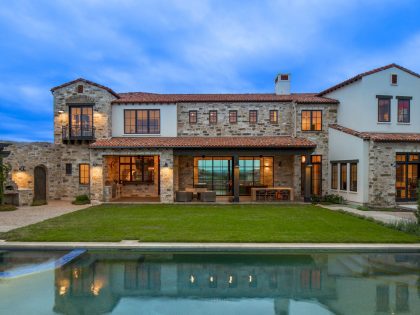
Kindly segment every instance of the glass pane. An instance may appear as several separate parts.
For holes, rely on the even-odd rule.
[[[301,128],[303,131],[307,131],[311,130],[310,112],[311,111],[302,111],[302,115],[301,113],[302,119],[302,124]]]
[[[82,132],[82,136],[89,137],[93,135],[92,131],[93,121],[93,109],[90,107],[83,107],[82,109],[81,124]]]
[[[408,167],[408,175],[407,173],[408,181],[408,199],[416,199],[417,197],[418,177],[418,165],[416,164],[409,164]]]
[[[147,116],[147,110],[138,110],[137,113],[137,120],[136,125],[137,129],[137,133],[148,133],[147,122],[148,117]]]
[[[154,157],[152,156],[150,157],[144,157],[144,181],[147,182],[154,182]]]
[[[149,133],[154,134],[159,134],[160,132],[160,110],[150,110],[149,113]]]
[[[130,134],[136,133],[136,128],[135,130],[136,125],[135,118],[135,110],[126,110],[125,113],[125,124],[124,122],[125,128],[124,126],[125,133]]]
[[[406,166],[408,165],[403,164],[401,165],[397,165],[396,170],[396,197],[402,199],[406,198]]]
[[[122,165],[121,163],[120,168],[120,181],[131,181],[130,166],[131,165]]]
[[[390,120],[390,99],[378,99],[378,121],[383,122],[389,122]]]
[[[81,136],[81,108],[79,107],[71,107],[71,136]]]

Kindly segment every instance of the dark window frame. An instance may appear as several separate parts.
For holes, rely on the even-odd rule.
[[[410,123],[411,121],[411,99],[413,98],[409,97],[397,96],[397,122],[400,123]],[[403,115],[403,120],[400,120],[400,101],[408,101],[408,111],[407,115]],[[407,120],[404,119],[405,118],[407,118]]]
[[[189,124],[197,124],[198,120],[198,111],[196,110],[190,110],[189,113]],[[195,121],[194,121],[190,118],[195,117]],[[192,116],[193,112],[195,115],[196,116]]]
[[[350,170],[349,175],[349,190],[352,192],[357,192],[358,187],[358,173],[357,175],[358,169],[358,164],[356,163],[349,163]],[[355,167],[355,173],[353,173],[353,167]]]
[[[65,174],[68,175],[72,175],[72,164],[70,163],[66,163],[65,166]]]
[[[391,85],[398,85],[398,75],[394,73],[395,74],[391,74]]]
[[[161,114],[160,109],[124,109],[124,134],[152,134],[159,135],[161,132]],[[139,133],[137,124],[138,116],[138,112],[140,112],[141,111],[146,111],[147,113],[147,132],[140,132]],[[158,132],[150,132],[150,112],[153,112],[151,111],[157,111],[159,114]],[[126,118],[127,112],[129,112],[134,110],[135,114],[134,120],[135,124],[135,132],[127,132]]]
[[[319,132],[323,131],[323,110],[308,110],[304,109],[306,110],[301,110],[301,131],[306,132]],[[309,112],[310,114],[310,129],[304,129],[303,126],[303,113],[305,112]],[[317,125],[315,123],[314,125],[314,120],[313,113],[315,112],[319,112],[321,113],[320,118],[321,119],[320,124],[320,129],[312,128]]]
[[[229,123],[232,124],[237,124],[238,122],[238,111],[236,110],[229,110]],[[234,114],[234,121],[232,121],[232,119],[230,118],[232,118],[231,114]]]
[[[218,111],[216,110],[210,110],[209,113],[209,124],[214,125],[218,123]],[[214,120],[212,120],[212,117],[216,119]],[[212,116],[212,113],[216,115]]]
[[[78,85],[77,88],[77,93],[79,93],[79,94],[84,92],[84,88],[83,85]]]
[[[94,104],[68,104],[69,111],[68,112],[68,123],[70,136],[81,137],[81,138],[86,137],[90,137],[93,135],[94,123]],[[87,109],[85,108],[91,109],[92,114],[91,119],[91,123],[86,129],[86,126],[83,126],[83,121],[81,117],[85,114],[83,114],[83,109]],[[80,109],[80,120],[78,124],[73,125],[72,118],[72,114],[75,109]],[[85,136],[84,131],[88,132]],[[76,130],[76,135],[74,134],[74,130]],[[77,131],[80,130],[80,132]]]
[[[155,160],[153,155],[143,155],[141,156],[119,156],[118,174],[119,182],[122,183],[141,183],[154,184],[155,180],[155,177],[153,172],[152,180],[145,179],[145,168],[148,164],[144,163],[146,158],[148,159],[152,158],[153,160],[154,172],[156,172],[157,171],[157,167],[155,164]],[[141,180],[133,180],[133,165],[135,169],[135,160],[133,163],[132,160],[133,158],[138,159],[140,159],[140,163],[142,172],[141,176]],[[130,165],[130,180],[121,180],[121,165]],[[121,162],[121,158],[130,158],[130,162]]]
[[[270,110],[269,113],[269,120],[271,124],[278,124],[279,122],[279,111],[277,110]],[[272,118],[276,117],[276,119],[275,120]],[[276,113],[276,115],[271,115],[275,113]]]
[[[343,191],[347,191],[348,189],[348,163],[340,163],[340,190]],[[343,169],[345,170],[344,174],[346,175],[344,177],[343,175]],[[345,181],[343,180],[345,177]]]
[[[253,125],[258,123],[258,110],[249,110],[249,124],[252,124]],[[255,121],[251,121],[251,118],[254,113],[255,115]]]
[[[89,185],[90,183],[90,164],[86,163],[80,163],[79,166],[79,184],[82,185]],[[82,166],[86,166],[88,169],[87,181],[86,182],[81,179],[85,178],[86,177],[82,176]]]
[[[391,99],[393,98],[392,96],[384,95],[377,95],[377,122],[380,123],[390,123],[391,121]],[[385,100],[388,101],[388,120],[381,120],[380,113],[380,102]]]

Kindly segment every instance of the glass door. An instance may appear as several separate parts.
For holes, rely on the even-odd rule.
[[[419,158],[419,154],[405,153],[398,153],[396,156],[396,201],[413,201],[417,199],[417,193],[419,177],[419,166],[420,162]]]

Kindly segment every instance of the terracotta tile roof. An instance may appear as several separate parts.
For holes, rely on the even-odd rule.
[[[105,86],[99,84],[92,81],[87,80],[82,78],[79,78],[74,80],[63,84],[52,88],[51,89],[52,92],[56,90],[67,86],[78,82],[83,82],[87,84],[95,86],[103,89],[107,91],[111,94],[118,98],[120,97],[119,94],[118,94],[111,89]]]
[[[259,137],[115,137],[107,139],[99,139],[89,146],[92,148],[303,148],[315,148],[316,144],[306,139],[289,136],[276,136],[272,137],[264,136]]]
[[[385,70],[394,67],[399,69],[419,78],[420,78],[420,74],[418,74],[408,69],[398,65],[394,63],[388,65],[371,70],[357,75],[351,78],[331,87],[319,93],[318,96],[322,96],[333,91],[350,84],[361,79],[366,76]]]
[[[338,125],[333,124],[329,127],[335,129],[354,136],[361,138],[365,140],[371,140],[377,142],[420,142],[420,133],[393,133],[371,132],[361,132]]]
[[[321,97],[314,93],[302,93],[287,95],[279,95],[272,93],[231,94],[162,94],[138,92],[134,92],[130,93],[119,93],[120,98],[113,101],[113,104],[130,103],[169,103],[192,102],[290,102],[319,104],[317,103],[326,104],[337,104],[339,101],[329,98]]]

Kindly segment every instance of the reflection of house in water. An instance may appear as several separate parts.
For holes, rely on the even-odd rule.
[[[144,297],[150,299],[169,298],[201,300],[243,300],[259,298],[270,299],[273,304],[273,314],[289,314],[290,301],[315,301],[327,311],[339,314],[373,314],[377,312],[409,312],[415,314],[420,314],[420,298],[416,282],[419,269],[419,255],[407,255],[402,259],[396,255],[352,255],[324,254],[302,255],[179,255],[145,255],[131,252],[115,254],[88,253],[83,258],[56,271],[55,312],[69,314],[99,314],[109,312],[124,298],[142,298],[141,303],[145,303]]]

